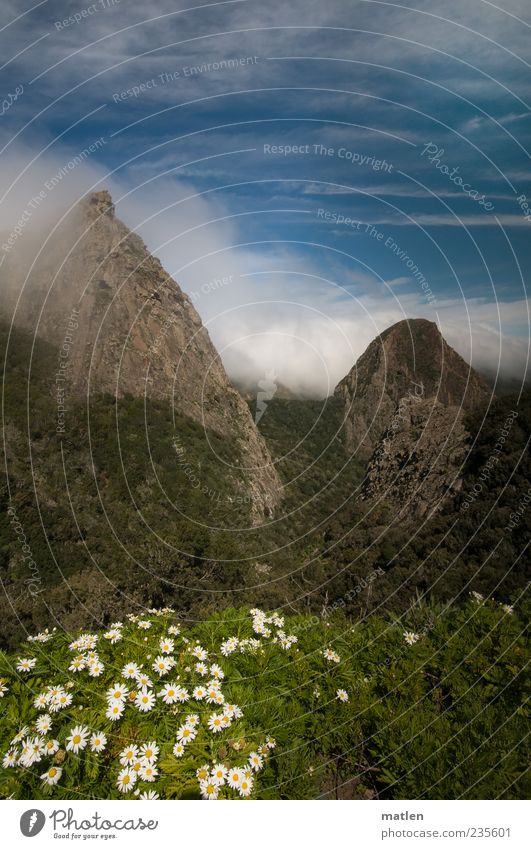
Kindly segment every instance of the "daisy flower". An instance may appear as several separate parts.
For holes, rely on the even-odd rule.
[[[167,674],[171,669],[174,664],[172,662],[173,658],[165,657],[161,655],[158,655],[152,665],[153,670],[161,677]]]
[[[484,601],[484,597],[481,593],[474,591],[470,593],[470,594],[476,603],[480,603]]]
[[[501,606],[505,613],[510,614],[508,615],[513,614],[514,610],[513,606],[506,604],[502,604]]]
[[[336,693],[336,697],[339,701],[344,702],[348,702],[349,698],[348,693],[343,689],[337,689]]]
[[[172,752],[173,750],[173,754],[177,757],[182,757],[185,751],[185,747],[181,742],[177,742],[174,746]]]
[[[196,776],[200,782],[206,780],[209,776],[209,769],[208,764],[206,764],[196,770]]]
[[[249,764],[252,770],[256,772],[262,769],[263,765],[263,757],[256,752],[251,752],[249,755]]]
[[[238,787],[238,792],[241,797],[247,797],[251,794],[253,787],[253,779],[249,777],[244,776],[241,781]]]
[[[180,634],[180,628],[177,626],[173,625],[168,628],[168,633],[174,636],[176,636]]]
[[[215,764],[212,769],[211,778],[212,780],[218,787],[224,785],[227,774],[227,768],[222,764]]]
[[[220,647],[220,651],[223,656],[226,657],[233,653],[237,650],[239,643],[238,638],[232,637],[222,643]]]
[[[159,646],[161,653],[166,654],[171,654],[174,649],[174,641],[169,638],[161,638],[160,643],[159,641]]]
[[[23,726],[17,734],[11,741],[11,745],[15,745],[20,742],[27,735],[29,731],[29,727],[27,726]]]
[[[206,689],[201,686],[199,686],[195,688],[194,687],[193,694],[194,699],[198,700],[202,700],[206,697],[207,693]]]
[[[69,671],[77,672],[81,671],[85,668],[86,664],[85,658],[81,655],[74,658],[68,668]]]
[[[197,734],[196,730],[192,727],[185,724],[180,726],[177,730],[176,735],[177,740],[183,743],[191,742],[195,738]]]
[[[146,630],[150,629],[152,627],[152,623],[148,620],[139,620],[137,624],[138,629]]]
[[[71,729],[69,737],[67,738],[66,749],[72,751],[76,754],[86,747],[89,730],[83,726],[79,725]]]
[[[168,704],[172,704],[178,701],[178,685],[174,683],[168,683],[158,692],[158,696],[162,699],[164,703]]]
[[[5,755],[2,762],[3,769],[16,766],[17,760],[17,753],[13,750],[9,750]]]
[[[42,734],[46,734],[50,731],[52,726],[52,722],[51,718],[49,714],[44,714],[35,722],[35,727],[38,732]]]
[[[188,691],[184,688],[180,686],[176,686],[177,702],[184,703],[189,700],[190,696]]]
[[[322,654],[324,658],[330,662],[339,663],[340,661],[340,657],[335,651],[329,648],[323,650]]]
[[[33,703],[34,707],[38,709],[42,709],[47,707],[49,700],[49,696],[45,693],[40,693],[35,699]]]
[[[106,695],[107,701],[111,704],[115,702],[124,702],[128,696],[129,692],[125,684],[120,683],[116,683],[108,689]]]
[[[234,704],[226,704],[224,710],[228,714],[236,719],[242,718],[243,714],[242,709],[238,705]]]
[[[275,748],[277,744],[275,739],[269,735],[268,735],[265,742],[268,749],[273,749]]]
[[[89,664],[89,676],[94,677],[99,677],[103,672],[105,668],[103,662],[102,664],[99,660]]]
[[[228,771],[226,778],[226,782],[231,789],[238,789],[242,780],[244,777],[241,769],[237,768],[233,768]]]
[[[115,721],[120,719],[124,711],[123,703],[117,703],[110,705],[105,713],[106,718],[110,719],[111,721]]]
[[[92,734],[90,741],[90,745],[91,751],[98,753],[102,752],[104,750],[107,743],[107,739],[105,734],[100,732]]]
[[[146,687],[150,688],[154,685],[150,677],[144,673],[139,673],[136,679],[140,687]]]
[[[147,761],[154,761],[157,757],[160,751],[156,741],[152,741],[142,745],[140,749],[140,756]]]
[[[208,668],[205,663],[201,662],[198,662],[195,666],[195,670],[198,674],[202,676],[206,676],[208,673]]]
[[[73,699],[72,695],[62,692],[50,701],[49,708],[51,712],[56,712],[67,707],[72,703]]]
[[[140,800],[150,800],[148,801],[157,800],[161,797],[159,795],[156,791],[150,790],[148,791],[144,791],[139,794],[137,798]]]
[[[217,733],[221,732],[223,728],[222,719],[221,715],[217,714],[212,714],[208,720],[208,727],[213,733]]]
[[[223,728],[229,728],[232,723],[232,717],[228,713],[224,713],[221,718]]]
[[[132,790],[137,779],[137,776],[135,772],[127,767],[118,773],[117,781],[117,785],[118,789],[121,793],[128,793]]]
[[[188,715],[187,715],[185,720],[186,724],[191,726],[194,727],[199,723],[199,716],[196,714],[190,714]]]
[[[203,799],[214,800],[218,798],[219,789],[217,784],[211,779],[208,779],[200,783],[200,789]]]
[[[198,660],[203,661],[207,659],[208,655],[207,651],[202,647],[200,645],[196,645],[191,651],[192,655],[196,657]]]
[[[138,747],[134,745],[131,745],[122,750],[119,755],[119,761],[122,766],[130,766],[133,761],[138,757]]]
[[[132,662],[133,663],[128,663],[123,667],[122,672],[122,676],[128,679],[132,679],[136,678],[139,674],[140,670],[136,663]]]
[[[55,785],[60,780],[62,773],[62,769],[59,767],[55,767],[53,766],[40,776],[43,782],[51,786]]]
[[[155,703],[155,694],[151,691],[146,688],[142,688],[137,694],[134,701],[139,711],[143,712],[147,712],[151,711]]]
[[[150,782],[154,782],[159,773],[155,766],[149,762],[145,764],[141,765],[139,772],[140,778],[144,781]]]
[[[36,662],[36,658],[19,658],[16,666],[17,671],[26,673],[31,671],[35,666]]]
[[[104,638],[110,641],[113,645],[122,639],[122,634],[120,630],[112,628],[112,629],[104,633]]]
[[[44,755],[54,755],[58,751],[59,747],[59,742],[54,739],[48,739],[44,744]]]
[[[210,667],[210,673],[212,677],[218,680],[222,680],[226,677],[223,671],[219,665],[215,664]]]
[[[403,634],[404,639],[407,645],[411,646],[417,642],[420,638],[419,634],[415,633],[411,631],[404,631]]]

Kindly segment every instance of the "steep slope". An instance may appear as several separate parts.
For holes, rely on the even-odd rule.
[[[255,515],[269,514],[279,500],[280,482],[264,442],[255,427],[246,404],[231,385],[219,357],[190,300],[146,248],[141,239],[116,218],[110,193],[101,191],[84,198],[47,241],[33,267],[27,256],[10,255],[1,270],[9,317],[14,313],[14,323],[58,347],[59,390],[72,397],[108,393],[118,398],[129,395],[169,401],[175,410],[232,441],[235,446],[235,469],[227,465],[227,474],[235,474],[244,479],[245,491],[250,493]],[[14,303],[26,281],[16,312]]]
[[[423,319],[411,319],[394,324],[372,342],[351,371],[336,387],[335,396],[343,402],[345,413],[345,440],[349,450],[368,463],[364,490],[365,498],[382,497],[399,504],[404,513],[413,516],[421,516],[438,507],[447,496],[456,493],[460,487],[459,467],[466,455],[468,435],[463,423],[463,415],[488,403],[492,392],[479,375],[447,344],[435,324]]]

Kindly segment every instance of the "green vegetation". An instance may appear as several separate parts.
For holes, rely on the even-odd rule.
[[[1,657],[2,694],[0,794],[17,798],[123,798],[152,792],[163,798],[316,798],[524,798],[527,753],[521,742],[526,736],[525,646],[522,635],[526,612],[474,597],[458,608],[413,604],[402,623],[377,615],[355,625],[337,617],[329,623],[310,616],[285,617],[242,608],[227,610],[188,628],[168,609],[130,616],[103,632],[67,634],[59,630],[40,633],[14,656]]]

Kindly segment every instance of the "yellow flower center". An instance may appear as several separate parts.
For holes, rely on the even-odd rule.
[[[57,769],[52,767],[49,771],[48,774],[50,778],[54,778],[57,773]]]
[[[81,736],[79,735],[75,735],[73,738],[73,743],[77,745],[81,740]]]

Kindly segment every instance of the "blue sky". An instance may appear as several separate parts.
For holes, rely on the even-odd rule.
[[[0,126],[4,230],[47,179],[101,136],[105,143],[63,179],[54,196],[73,200],[93,186],[109,186],[124,220],[137,229],[193,299],[232,375],[252,380],[271,370],[294,389],[326,394],[380,329],[405,316],[423,316],[438,321],[448,341],[478,368],[521,379],[527,362],[529,325],[527,294],[531,233],[522,196],[531,201],[530,141],[531,137],[530,8],[526,0],[397,3],[372,0],[195,3],[191,0],[172,2],[21,3],[8,0],[2,4],[0,30],[4,108]]]

